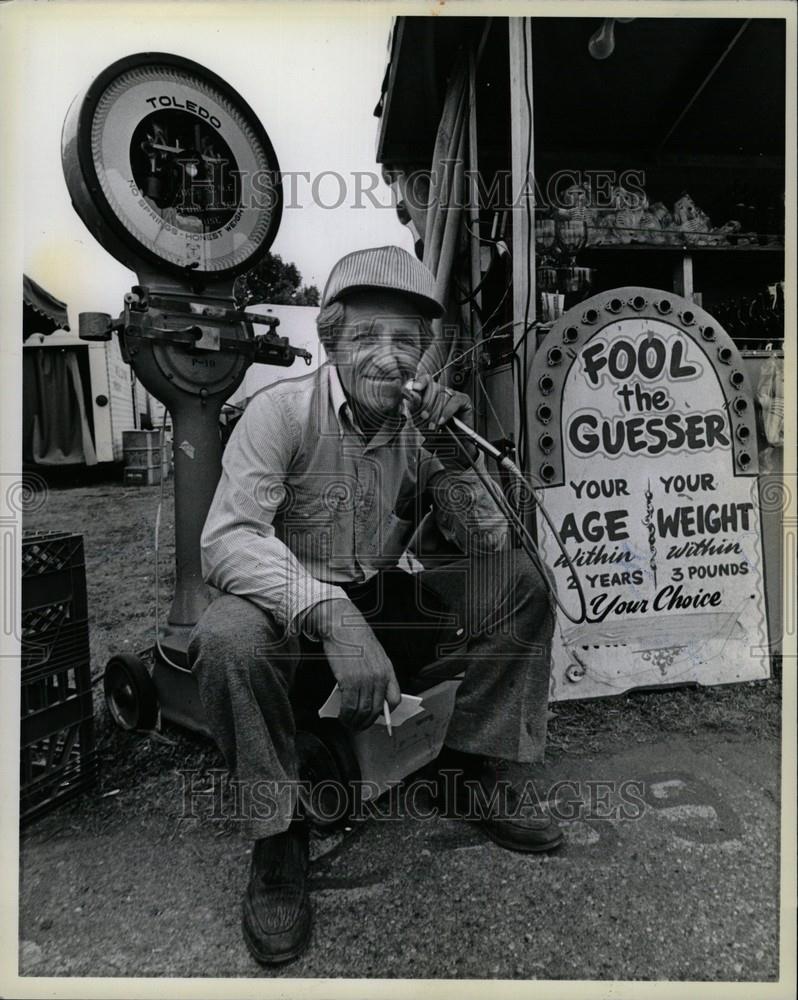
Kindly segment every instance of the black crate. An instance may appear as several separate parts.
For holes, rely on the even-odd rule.
[[[48,734],[35,743],[22,750],[20,778],[20,823],[26,824],[53,810],[56,806],[84,792],[95,784],[98,776],[99,764],[97,752],[94,748],[93,722],[90,718],[83,723],[72,725]]]
[[[65,602],[72,604],[72,618],[86,618],[85,563],[82,536],[64,532],[25,531],[22,536],[22,611]]]
[[[25,532],[22,541],[22,577],[21,650],[23,681],[64,664],[88,662],[89,650],[83,536],[60,532]]]
[[[90,786],[97,777],[97,756],[94,748],[93,715],[83,544],[81,536],[60,532],[24,533],[22,542],[21,743],[21,769],[20,810],[22,822],[35,818]]]

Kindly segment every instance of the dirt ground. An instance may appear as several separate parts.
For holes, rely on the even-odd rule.
[[[608,700],[554,705],[548,753],[552,774],[639,775],[666,789],[651,801],[633,839],[630,827],[574,827],[565,854],[530,862],[486,844],[465,824],[372,824],[314,843],[314,889],[318,934],[308,958],[277,974],[291,976],[491,976],[500,978],[773,979],[777,973],[780,680],[778,668],[771,680],[723,687],[629,694]],[[201,781],[224,764],[212,743],[169,726],[160,734],[124,734],[110,723],[97,683],[94,706],[102,771],[98,787],[23,830],[20,899],[21,973],[31,975],[264,975],[248,958],[238,933],[239,897],[245,879],[248,847],[229,824],[180,820],[182,770],[193,769]],[[155,612],[153,531],[160,489],[127,487],[112,479],[84,485],[55,485],[26,515],[25,528],[68,530],[84,534],[93,674],[98,680],[111,653],[142,650],[152,642]],[[161,520],[161,614],[167,611],[173,577],[173,517],[170,481]],[[373,936],[382,925],[393,930],[390,947]],[[544,908],[536,885],[557,903],[555,914]],[[661,798],[677,793],[664,826]],[[673,941],[679,908],[686,923]],[[395,836],[405,842],[399,857]]]

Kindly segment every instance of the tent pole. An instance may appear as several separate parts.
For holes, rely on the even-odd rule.
[[[534,219],[534,149],[531,18],[509,18],[509,56],[511,135],[513,308],[513,337],[516,348],[525,336],[531,338],[520,355],[531,363],[535,350],[534,333],[526,331],[536,319]],[[520,410],[517,391],[514,395],[514,421],[518,463],[524,470],[527,466],[527,450],[523,430],[528,416]],[[528,370],[520,372],[524,387],[528,379]]]

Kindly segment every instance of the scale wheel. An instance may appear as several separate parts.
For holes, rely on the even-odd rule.
[[[345,823],[358,803],[357,783],[360,777],[357,761],[346,740],[336,731],[335,727],[319,725],[315,731],[296,731],[296,746],[299,763],[300,780],[309,783],[309,797],[305,803],[307,813],[313,825],[321,829],[338,827]]]
[[[159,705],[156,687],[143,659],[136,654],[120,653],[112,657],[105,667],[103,684],[106,704],[113,720],[117,726],[128,731],[153,729],[156,725]]]

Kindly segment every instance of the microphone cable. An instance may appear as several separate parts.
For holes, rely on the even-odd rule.
[[[515,527],[524,550],[543,577],[557,605],[568,620],[575,624],[589,623],[587,603],[582,584],[575,566],[562,541],[547,510],[538,497],[533,497],[556,541],[573,579],[580,603],[580,617],[576,617],[565,607],[550,580],[537,544],[521,518],[511,506],[501,489],[478,466],[448,423],[444,428],[501,511]],[[522,483],[524,490],[528,489],[524,475],[515,463],[457,417],[449,421],[481,451],[490,457]]]

